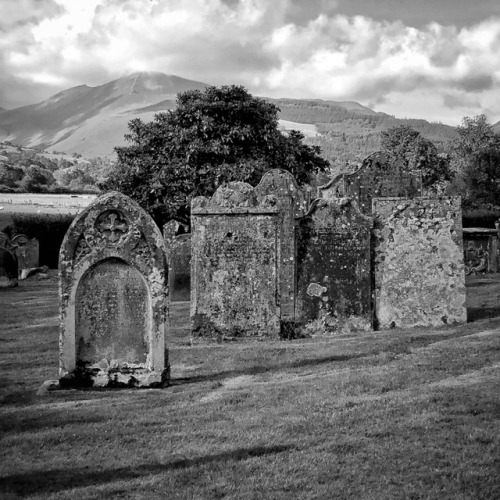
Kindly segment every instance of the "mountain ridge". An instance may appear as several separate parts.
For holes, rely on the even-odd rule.
[[[204,90],[209,84],[159,72],[135,72],[95,87],[83,84],[62,91],[41,102],[9,110],[0,110],[0,141],[9,141],[23,146],[46,150],[50,148],[69,153],[77,153],[87,157],[114,156],[114,146],[125,145],[124,137],[129,121],[135,117],[150,122],[156,113],[175,108],[176,93],[188,90]],[[355,153],[359,156],[377,149],[380,131],[399,124],[409,124],[438,144],[443,144],[454,135],[454,129],[446,125],[430,123],[424,120],[401,120],[385,113],[375,111],[355,101],[331,101],[318,99],[262,98],[280,107],[279,117],[285,129],[291,126],[305,124],[304,129],[311,132],[306,136],[309,143],[321,146],[327,158],[342,163],[354,159]],[[313,131],[309,125],[315,126]]]

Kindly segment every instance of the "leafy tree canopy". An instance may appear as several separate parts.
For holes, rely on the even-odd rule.
[[[427,189],[437,189],[439,185],[446,181],[451,180],[452,176],[449,159],[446,154],[439,154],[435,145],[410,126],[406,125],[400,125],[381,132],[381,137],[380,142],[382,150],[389,154],[396,161],[402,161],[407,168],[422,170],[422,175],[423,187]]]
[[[500,135],[495,133],[486,116],[482,114],[474,117],[464,117],[461,125],[457,127],[458,138],[453,145],[454,149],[454,163],[459,175],[463,187],[462,194],[466,204],[471,205],[491,204],[500,205]]]
[[[327,170],[329,163],[320,156],[320,147],[302,144],[303,135],[295,130],[284,136],[278,129],[278,108],[273,104],[252,96],[244,87],[232,85],[219,87],[211,86],[202,91],[196,90],[178,93],[176,110],[157,114],[152,122],[146,123],[137,118],[129,123],[129,133],[124,137],[131,145],[116,148],[119,162],[102,187],[120,191],[132,197],[152,215],[159,224],[174,218],[189,225],[190,200],[198,195],[210,196],[222,182],[243,181],[256,185],[265,171],[274,168],[283,168],[294,174],[300,185],[310,182],[316,173]]]

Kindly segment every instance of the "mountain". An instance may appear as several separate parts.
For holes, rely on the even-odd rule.
[[[38,104],[0,111],[0,141],[8,141],[23,146],[46,150],[80,154],[85,157],[114,156],[114,147],[123,145],[128,122],[135,117],[149,122],[157,112],[173,109],[177,92],[195,89],[203,90],[207,84],[157,72],[142,72],[126,76],[97,87],[82,85],[63,91]],[[280,127],[285,130],[296,129],[304,133],[307,143],[321,146],[324,156],[337,166],[360,159],[379,149],[380,131],[403,124],[412,126],[424,136],[434,142],[439,149],[444,149],[447,142],[457,134],[452,127],[423,120],[401,119],[375,111],[354,101],[327,101],[316,99],[273,99],[263,97],[279,107]]]
[[[493,125],[493,129],[495,133],[500,134],[500,121],[499,121]]]
[[[113,155],[113,147],[123,144],[128,122],[134,118],[139,117],[147,121],[151,120],[156,112],[171,109],[175,106],[176,94],[182,91],[207,88],[207,84],[189,80],[176,76],[153,72],[131,74],[97,87],[82,85],[63,91],[40,103],[13,109],[0,111],[0,141],[8,141],[25,146],[43,149],[54,149],[70,153],[74,152],[90,157]]]

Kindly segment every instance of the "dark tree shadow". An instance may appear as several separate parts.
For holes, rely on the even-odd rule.
[[[500,304],[499,307],[487,308],[467,308],[467,322],[472,322],[477,321],[483,319],[488,319],[498,317],[500,317]]]
[[[262,446],[250,448],[241,448],[213,455],[182,459],[160,464],[156,463],[105,470],[99,469],[87,470],[66,468],[62,469],[38,471],[7,476],[0,479],[0,492],[21,495],[28,495],[36,493],[54,493],[68,489],[100,485],[116,481],[136,479],[153,474],[159,474],[170,471],[221,462],[246,460],[250,458],[276,454],[295,449],[294,445],[276,445],[274,446]]]

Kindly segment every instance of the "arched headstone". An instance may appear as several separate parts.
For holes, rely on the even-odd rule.
[[[168,360],[165,348],[167,270],[164,244],[161,233],[150,216],[131,199],[119,193],[113,192],[101,196],[76,217],[66,235],[61,248],[59,261],[61,302],[60,363],[61,385],[79,384],[99,386],[153,386],[165,383],[168,378]]]

